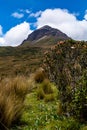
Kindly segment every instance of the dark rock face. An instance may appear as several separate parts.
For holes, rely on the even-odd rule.
[[[23,44],[27,41],[34,42],[34,43],[41,39],[46,37],[46,38],[50,37],[51,38],[55,40],[53,41],[57,40],[55,41],[61,40],[65,40],[70,39],[68,36],[59,30],[57,29],[55,29],[47,25],[42,27],[41,28],[34,31],[30,34],[26,40],[24,40],[22,44]]]

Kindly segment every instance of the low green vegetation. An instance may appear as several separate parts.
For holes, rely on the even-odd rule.
[[[35,80],[35,76],[31,74],[30,78],[20,77],[13,78],[7,79],[2,80],[0,86],[0,114],[1,118],[0,123],[0,130],[86,130],[87,126],[86,127],[86,122],[79,122],[78,118],[77,118],[73,116],[68,116],[64,114],[62,103],[59,97],[60,96],[60,92],[54,84],[47,79],[46,78],[41,82],[37,83]]]
[[[25,111],[24,111],[20,120],[21,124],[19,123],[18,127],[17,125],[12,128],[12,130],[55,130],[59,129],[64,130],[79,130],[80,126],[80,125],[75,119],[71,118],[67,118],[62,115],[63,114],[59,115],[58,114],[57,112],[58,106],[59,105],[57,100],[55,101],[46,102],[43,100],[38,100],[37,98],[37,94],[35,90],[33,91],[29,94],[27,96],[25,102]]]
[[[19,121],[18,126],[17,124],[13,126],[11,130],[86,130],[87,128],[86,123],[85,121],[81,122],[80,121],[78,118],[78,116],[76,114],[71,116],[69,113],[69,111],[67,111],[67,115],[64,111],[64,108],[59,96],[60,96],[61,91],[58,90],[56,86],[47,79],[43,79],[42,82],[37,83],[36,81],[34,82],[34,86],[35,86],[29,94],[27,94],[25,102],[25,108],[23,112]],[[68,92],[67,95],[70,94],[71,90],[70,91],[69,87],[67,88]],[[75,103],[75,107],[77,107],[76,111],[77,109],[78,113],[80,110]],[[74,97],[73,99],[73,104],[74,106]],[[35,80],[35,76],[34,75],[34,80]],[[77,100],[79,100],[78,98],[77,96]],[[83,100],[84,102],[84,97]],[[81,105],[82,101],[80,104]],[[74,108],[73,106],[71,107]],[[68,103],[68,99],[67,102]],[[70,104],[66,104],[68,105]],[[68,106],[67,107],[68,109]],[[75,112],[75,109],[74,110]]]

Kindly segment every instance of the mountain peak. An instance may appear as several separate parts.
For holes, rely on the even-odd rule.
[[[47,41],[47,45],[49,42],[49,44],[53,44],[57,42],[57,41],[70,39],[66,34],[57,29],[51,27],[47,25],[44,26],[32,32],[28,37],[22,44],[25,45],[23,44],[27,42],[28,44],[28,42],[32,45],[37,45],[35,44],[39,42],[39,45],[42,45],[42,42],[44,46],[44,41],[46,43]],[[32,43],[34,44],[31,44]]]
[[[47,25],[44,26],[38,29],[48,29],[49,30],[53,28]]]

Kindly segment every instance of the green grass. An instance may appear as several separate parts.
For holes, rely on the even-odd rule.
[[[43,100],[38,100],[37,97],[36,89],[31,92],[31,93],[27,95],[25,102],[25,109],[22,115],[19,123],[14,126],[11,130],[80,130],[80,126],[81,126],[75,119],[71,118],[66,118],[66,117],[59,114],[59,116],[57,112],[58,106],[58,101],[56,100],[57,101],[46,102]]]
[[[38,85],[37,86],[37,95],[38,99],[43,99],[47,102],[56,100],[58,98],[59,94],[59,92],[55,85],[51,83],[50,82],[48,79],[45,79],[43,82]]]
[[[43,129],[51,123],[49,122],[54,122],[52,121],[61,118],[58,116],[56,111],[57,107],[57,102],[55,101],[56,102],[51,102],[47,103],[43,101],[45,100],[39,100],[38,101],[36,92],[31,92],[33,93],[28,94],[25,102],[26,106],[26,110],[24,111],[22,116],[21,118],[21,122],[25,124],[26,125],[22,125],[20,129],[19,125],[18,128],[17,126],[15,130],[21,130],[19,129],[24,130],[34,130],[39,129],[39,130]]]

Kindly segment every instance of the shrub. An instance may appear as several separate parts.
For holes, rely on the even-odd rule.
[[[59,97],[62,104],[62,107],[65,115],[73,116],[77,119],[81,121],[87,121],[87,70],[87,43],[85,42],[78,42],[71,40],[68,41],[64,41],[63,40],[62,45],[60,41],[55,47],[45,54],[45,59],[43,65],[45,72],[50,80],[50,81],[55,82],[60,92],[60,97]],[[85,70],[85,74],[83,77],[83,73]],[[79,82],[79,83],[76,82],[80,81]],[[80,78],[82,77],[82,79]],[[81,79],[81,82],[80,80]]]
[[[61,90],[64,87],[65,90],[65,87],[69,85],[70,86],[75,86],[77,81],[80,77],[81,76],[84,69],[86,69],[87,63],[87,44],[86,42],[82,43],[84,42],[78,42],[71,40],[67,40],[69,41],[63,41],[61,45],[61,42],[57,42],[59,43],[52,49],[47,52],[44,57],[45,57],[43,65],[43,67],[45,71],[45,72],[51,81],[54,81]]]
[[[72,110],[76,117],[81,121],[87,121],[87,72],[86,70],[83,74],[82,78],[81,79],[78,83],[76,88],[75,93],[73,96],[73,99],[71,103],[71,107],[74,108]]]
[[[28,88],[26,80],[25,81],[24,77],[17,77],[12,79],[4,79],[0,84],[0,130],[1,130],[5,129],[4,130],[9,128],[12,124],[14,122],[19,118],[23,109],[24,105],[23,103],[25,96],[27,93]]]

